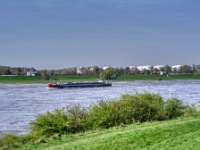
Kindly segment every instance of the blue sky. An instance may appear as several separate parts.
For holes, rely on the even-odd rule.
[[[22,0],[0,0],[0,65],[34,67],[39,69],[46,68],[60,68],[76,66],[91,66],[95,65],[102,66],[115,66],[146,65],[167,64],[171,65],[176,64],[199,64],[200,49],[200,1],[196,0],[108,0]]]

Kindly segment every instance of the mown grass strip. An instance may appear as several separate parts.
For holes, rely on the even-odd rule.
[[[32,149],[36,150],[38,149],[51,150],[82,149],[101,149],[99,150],[122,149],[198,149],[200,144],[200,117],[194,118],[187,118],[168,121],[159,122],[145,123],[137,125],[131,125],[123,127],[118,127],[90,132],[83,133],[61,137],[60,140],[51,141],[47,143],[43,144],[29,144],[21,148],[20,150]]]

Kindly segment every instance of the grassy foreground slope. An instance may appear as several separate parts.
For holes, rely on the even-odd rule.
[[[154,149],[152,150],[159,149],[193,149],[191,150],[199,149],[200,145],[200,117],[194,118],[180,118],[175,120],[159,122],[152,122],[140,124],[135,124],[121,127],[109,128],[111,129],[98,130],[90,132],[76,134],[63,136],[58,140],[47,141],[47,143],[39,144],[29,144],[24,146],[19,150],[35,150],[39,149],[48,150],[63,150],[78,149],[82,150],[87,149],[101,150],[120,149],[118,150],[125,149]]]

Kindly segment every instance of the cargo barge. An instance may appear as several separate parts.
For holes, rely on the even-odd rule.
[[[49,82],[48,87],[53,88],[75,88],[90,87],[107,87],[112,86],[112,83],[108,82],[100,81],[98,82],[74,82],[58,83],[50,83]]]

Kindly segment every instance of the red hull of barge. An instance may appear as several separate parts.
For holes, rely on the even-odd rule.
[[[49,83],[48,86],[49,87],[58,87],[58,84],[53,83]]]

